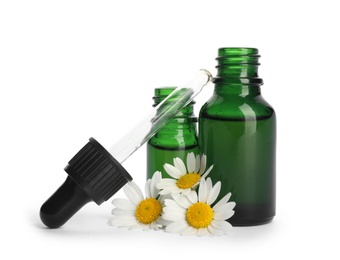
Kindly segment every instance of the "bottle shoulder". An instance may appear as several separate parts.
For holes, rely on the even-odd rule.
[[[244,97],[240,96],[220,96],[214,95],[201,107],[199,118],[212,118],[221,119],[242,120],[246,118],[251,118],[262,119],[271,117],[275,116],[275,112],[273,108],[261,95]]]
[[[172,120],[164,126],[149,140],[148,144],[152,145],[156,147],[174,149],[192,147],[197,145],[198,141],[196,124],[197,118],[196,118],[195,122],[189,123],[191,124],[185,123],[178,123],[178,120]]]

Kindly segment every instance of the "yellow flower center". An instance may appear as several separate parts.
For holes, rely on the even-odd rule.
[[[202,202],[199,202],[194,204],[189,207],[186,213],[186,219],[189,225],[195,228],[205,228],[210,225],[213,219],[214,215],[214,213],[211,207],[207,204]]]
[[[135,215],[138,221],[144,224],[149,224],[153,222],[160,216],[162,211],[162,207],[161,203],[157,200],[153,198],[148,198],[143,200],[138,204],[138,205],[135,212]]]
[[[194,173],[189,173],[182,176],[178,179],[176,183],[179,188],[183,189],[187,189],[193,187],[200,179],[200,174]]]

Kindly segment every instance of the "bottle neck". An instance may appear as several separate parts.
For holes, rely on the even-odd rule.
[[[161,149],[181,150],[186,149],[192,149],[197,147],[197,128],[196,130],[197,117],[195,117],[194,112],[193,106],[195,102],[191,102],[180,111],[176,116],[171,119],[149,140],[148,144],[154,147],[157,147]],[[155,88],[154,105],[152,106],[157,106],[161,102],[169,95],[172,93],[175,88],[173,87],[169,87],[165,88]],[[174,95],[168,99],[166,103],[176,102],[177,97]]]
[[[260,86],[251,85],[233,84],[221,84],[215,83],[214,94],[218,95],[219,96],[232,95],[236,95],[242,97],[248,97],[252,96],[252,97],[256,96],[261,95],[261,90]]]
[[[243,97],[260,95],[260,87],[263,83],[262,79],[258,77],[258,68],[260,64],[258,60],[260,56],[257,49],[251,48],[220,48],[218,51],[218,57],[215,59],[218,61],[217,70],[217,74],[213,81],[215,84],[215,94],[220,95],[237,95]]]

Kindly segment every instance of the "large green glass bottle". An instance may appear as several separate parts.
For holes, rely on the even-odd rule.
[[[161,171],[164,178],[171,178],[164,170],[163,165],[166,163],[173,164],[173,159],[178,157],[184,161],[186,161],[186,157],[189,152],[194,152],[196,156],[198,153],[198,141],[196,125],[197,123],[197,117],[195,117],[193,110],[193,106],[195,102],[192,102],[184,108],[173,118],[165,125],[147,142],[147,178],[151,178],[155,171]],[[162,101],[176,88],[174,87],[168,87],[164,88],[155,88],[154,105],[152,106],[157,106]],[[167,102],[171,102],[171,99]]]
[[[275,161],[276,139],[276,119],[274,109],[262,98],[260,86],[264,83],[258,76],[259,56],[257,48],[219,48],[218,55],[217,75],[213,80],[215,86],[213,96],[203,106],[200,111],[199,122],[199,136],[200,152],[207,154],[207,165],[214,165],[214,169],[209,175],[214,182],[222,181],[221,197],[229,192],[232,192],[232,200],[236,202],[235,215],[230,219],[230,223],[236,226],[241,226],[263,224],[271,221],[275,214]]]

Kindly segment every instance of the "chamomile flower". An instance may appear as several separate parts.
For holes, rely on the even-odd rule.
[[[185,166],[184,162],[178,157],[173,159],[174,165],[164,164],[164,170],[173,178],[163,178],[157,186],[157,188],[163,190],[159,193],[162,195],[166,194],[181,193],[186,195],[188,194],[199,185],[200,180],[205,178],[209,174],[213,167],[213,165],[210,166],[206,172],[206,155],[203,154],[201,158],[198,154],[195,158],[194,152],[192,152],[187,154],[187,165]]]
[[[213,187],[210,177],[206,180],[202,179],[199,188],[198,193],[193,190],[186,196],[182,194],[172,194],[173,199],[165,199],[165,206],[163,209],[163,219],[167,220],[172,222],[166,227],[166,231],[173,233],[178,233],[182,235],[193,235],[204,236],[208,235],[212,236],[216,235],[219,236],[227,233],[232,227],[226,220],[233,216],[234,212],[235,202],[228,202],[231,196],[231,193],[229,193],[213,206],[212,206],[219,194],[221,186],[221,182],[217,182]]]
[[[148,180],[145,185],[145,192],[146,196],[144,197],[140,188],[132,181],[126,184],[123,189],[128,199],[124,199],[118,198],[113,200],[112,203],[115,207],[112,211],[113,218],[108,222],[110,225],[122,227],[127,227],[131,229],[140,228],[145,230],[152,229],[156,230],[162,226],[162,217],[161,217],[163,205],[162,197],[158,195],[159,191],[155,185],[162,179],[160,172],[155,172],[152,178]]]

